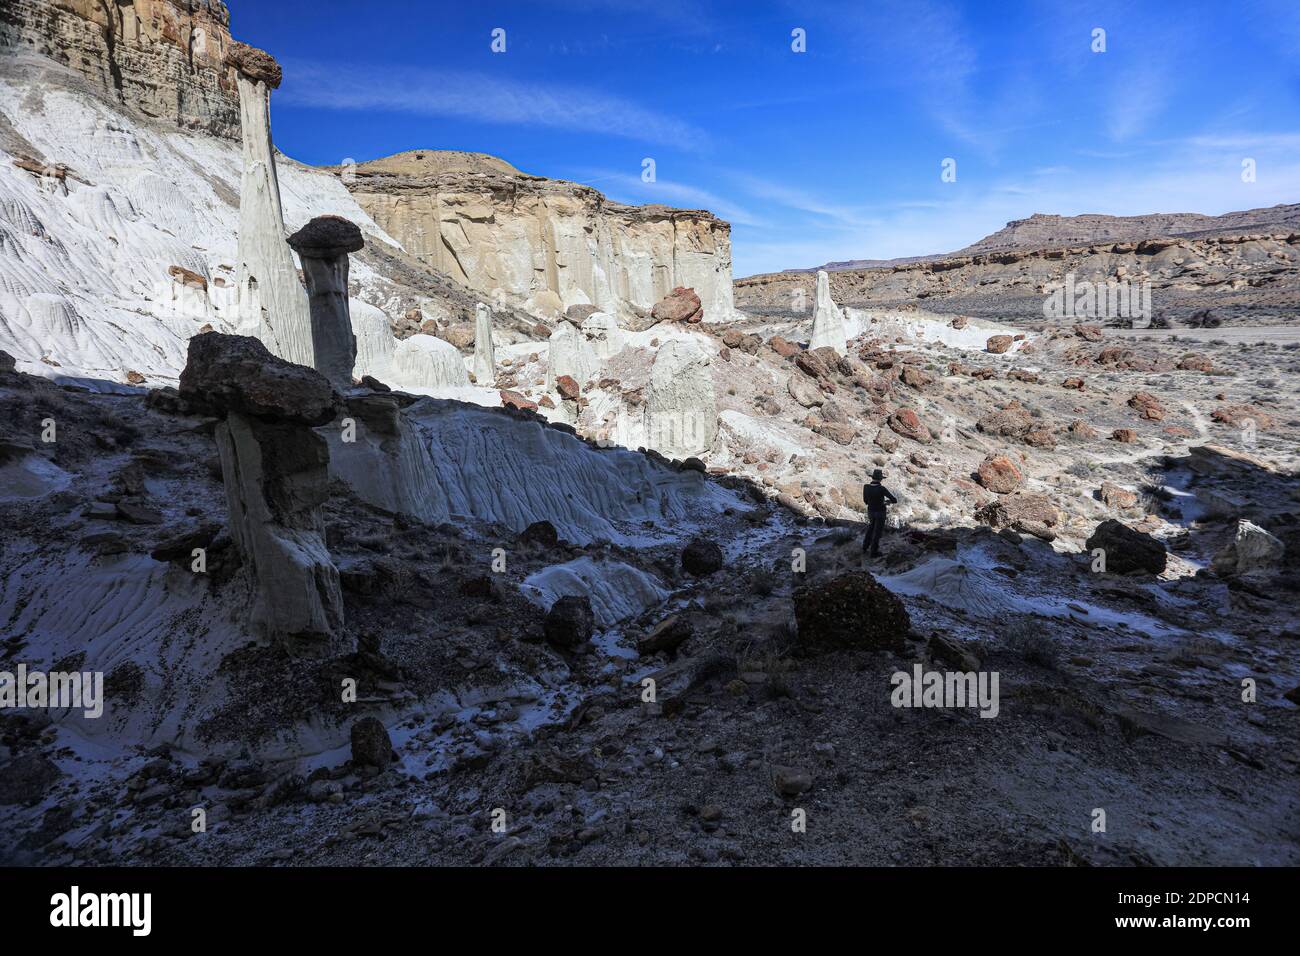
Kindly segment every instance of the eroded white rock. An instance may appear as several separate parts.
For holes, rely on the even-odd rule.
[[[269,123],[270,88],[264,80],[237,73],[243,140],[243,177],[241,186],[237,273],[240,307],[240,332],[258,336],[272,353],[297,364],[312,366],[314,358],[307,296],[299,279],[293,255],[286,241],[282,206]]]
[[[489,306],[479,302],[476,307],[475,336],[475,348],[473,360],[473,372],[477,385],[491,387],[495,384],[495,353],[492,338],[492,315]]]
[[[469,385],[468,373],[459,351],[450,343],[431,335],[417,334],[397,343],[394,353],[394,383],[409,388],[434,389]]]
[[[601,362],[596,352],[583,333],[569,321],[559,321],[549,339],[546,388],[553,389],[557,378],[568,375],[581,385],[598,375]]]
[[[614,317],[604,312],[594,312],[583,321],[581,330],[596,357],[603,362],[622,350],[626,344],[627,334],[618,324]]]
[[[693,340],[674,339],[665,343],[657,352],[646,394],[646,433],[650,447],[669,457],[682,458],[701,455],[711,447],[718,432],[718,409],[711,368],[711,355]]]
[[[816,306],[809,348],[831,347],[840,355],[847,355],[847,339],[845,322],[843,313],[833,300],[830,293],[828,273],[822,270],[817,273]]]

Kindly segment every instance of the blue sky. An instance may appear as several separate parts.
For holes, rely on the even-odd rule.
[[[529,173],[589,183],[619,201],[707,208],[732,222],[736,277],[848,258],[884,258],[950,251],[1031,213],[1221,212],[1300,200],[1300,3],[1271,0],[1220,2],[945,2],[941,0],[868,0],[803,3],[682,0],[551,0],[469,3],[436,0],[229,0],[235,38],[269,50],[285,65],[285,82],[272,101],[273,136],[284,153],[311,164],[362,161],[414,148],[464,149],[497,154]],[[792,30],[806,31],[806,53],[792,51]],[[492,52],[492,30],[505,30],[505,53]],[[941,181],[942,163],[956,160],[956,182]],[[1092,52],[1095,28],[1105,29],[1105,53]],[[656,182],[642,182],[644,159],[655,161]],[[1255,182],[1242,182],[1244,159],[1255,160]]]

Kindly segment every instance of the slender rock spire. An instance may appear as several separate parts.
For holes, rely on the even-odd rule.
[[[495,356],[492,338],[492,315],[489,306],[483,303],[478,303],[476,309],[475,344],[473,367],[476,383],[480,386],[493,387],[495,380]]]
[[[307,303],[285,235],[282,206],[269,123],[269,93],[281,84],[281,68],[268,53],[235,41],[227,53],[226,62],[235,69],[239,91],[243,147],[243,175],[241,187],[237,277],[240,307],[240,332],[256,335],[275,354],[296,364],[312,365],[311,326]]]
[[[351,221],[339,216],[322,216],[314,219],[287,240],[301,258],[310,307],[312,366],[327,378],[335,388],[345,391],[350,387],[357,354],[357,343],[352,327],[348,300],[349,276],[349,254],[364,247],[361,230]]]
[[[809,349],[829,346],[842,356],[847,354],[847,339],[843,313],[831,298],[828,273],[823,270],[817,273],[816,306]]]

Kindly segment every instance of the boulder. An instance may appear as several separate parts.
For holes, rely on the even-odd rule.
[[[791,375],[787,384],[787,389],[792,398],[800,405],[807,408],[823,405],[826,400],[824,395],[814,382],[810,381],[806,376],[798,374]]]
[[[1212,361],[1206,356],[1196,353],[1187,353],[1181,357],[1176,366],[1177,370],[1194,371],[1208,373],[1212,371],[1214,367]]]
[[[902,436],[923,444],[929,444],[932,439],[929,428],[912,408],[899,408],[888,418],[887,423],[891,430]]]
[[[652,318],[657,322],[681,322],[693,324],[701,322],[704,316],[701,300],[693,288],[677,287],[657,303],[651,310]]]
[[[844,648],[874,650],[902,650],[911,626],[909,616],[901,600],[865,571],[853,571],[827,581],[797,588],[793,597],[799,647],[808,650],[826,650]]]
[[[1018,491],[1000,497],[980,507],[975,513],[976,519],[994,528],[1007,528],[1027,533],[1048,541],[1055,539],[1055,527],[1061,522],[1060,513],[1046,495]]]
[[[556,378],[555,383],[556,388],[562,399],[569,400],[577,400],[580,395],[581,390],[579,384],[572,376],[566,375],[561,375]]]
[[[1097,495],[1103,503],[1117,510],[1126,510],[1136,507],[1138,500],[1138,496],[1136,492],[1124,488],[1109,481],[1103,481]]]
[[[1023,476],[1015,464],[1005,456],[987,456],[976,469],[976,478],[980,485],[996,494],[1007,494],[1017,489],[1023,482]]]
[[[1213,557],[1212,568],[1217,574],[1232,575],[1253,572],[1271,572],[1281,565],[1286,549],[1285,545],[1280,539],[1261,527],[1245,519],[1239,519],[1234,538]]]
[[[1248,404],[1233,404],[1218,408],[1211,412],[1211,419],[1217,423],[1230,425],[1236,427],[1243,427],[1251,422],[1257,430],[1264,430],[1273,426],[1274,422],[1272,417],[1256,406]]]
[[[1022,437],[1034,426],[1035,422],[1028,410],[1023,407],[1019,401],[1011,400],[1000,409],[993,411],[978,420],[976,427],[980,432],[1000,437]]]
[[[1111,439],[1121,443],[1134,443],[1137,439],[1137,434],[1133,429],[1125,428],[1116,428],[1111,435]]]
[[[198,335],[189,340],[186,366],[179,379],[179,396],[197,410],[220,417],[231,411],[256,418],[317,426],[330,422],[338,412],[340,397],[324,376],[310,368],[288,362],[274,355],[256,338],[211,332]]]
[[[780,336],[773,336],[768,343],[769,347],[777,354],[783,358],[791,358],[798,354],[802,351],[799,346],[788,341]]]
[[[1097,432],[1093,427],[1083,420],[1074,420],[1067,427],[1068,434],[1072,437],[1081,440],[1090,440],[1097,438]]]
[[[988,338],[986,344],[986,350],[991,353],[996,354],[1001,354],[1007,352],[1011,347],[1013,343],[1013,339],[1012,335],[1000,334]]]
[[[1137,410],[1141,418],[1145,420],[1157,421],[1162,420],[1166,413],[1163,407],[1157,398],[1149,392],[1139,391],[1130,397],[1127,402],[1128,406]]]
[[[679,614],[674,614],[663,620],[648,634],[636,642],[637,653],[641,656],[648,656],[661,652],[672,653],[693,635],[693,627],[687,619]]]
[[[395,756],[391,740],[383,723],[376,717],[368,716],[359,719],[353,723],[350,730],[351,754],[353,763],[359,767],[376,767],[382,770],[387,768],[393,761]]]
[[[538,403],[529,400],[519,392],[511,390],[501,390],[499,393],[503,406],[515,408],[523,410],[535,411],[538,407]],[[544,397],[544,401],[549,400]],[[552,405],[547,407],[553,407],[553,402]]]
[[[1164,544],[1150,535],[1130,527],[1114,519],[1107,519],[1099,524],[1085,544],[1088,552],[1100,548],[1105,552],[1105,571],[1123,574],[1133,572],[1162,573],[1166,568],[1167,554]]]
[[[547,641],[556,646],[567,649],[575,648],[589,641],[595,631],[595,618],[590,598],[585,595],[566,595],[557,599],[546,614],[544,621],[544,634]]]
[[[558,531],[550,521],[540,520],[530,524],[520,533],[519,540],[521,544],[537,544],[545,548],[554,548],[558,543]]]
[[[709,575],[721,569],[724,558],[722,550],[716,543],[704,538],[695,538],[686,545],[681,554],[681,567],[694,576],[701,577]]]

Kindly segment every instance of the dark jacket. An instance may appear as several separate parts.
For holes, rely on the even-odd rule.
[[[863,499],[869,513],[885,513],[887,503],[897,503],[897,499],[881,484],[864,484],[863,493]]]

